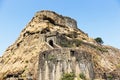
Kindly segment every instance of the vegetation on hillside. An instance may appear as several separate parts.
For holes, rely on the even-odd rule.
[[[64,73],[62,76],[61,80],[74,80],[75,76],[75,74],[71,72],[72,73]]]
[[[98,37],[94,39],[97,43],[102,44],[104,43],[102,39],[103,38]]]

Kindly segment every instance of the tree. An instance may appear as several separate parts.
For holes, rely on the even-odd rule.
[[[102,39],[103,38],[98,37],[94,39],[97,43],[102,44],[104,43]]]

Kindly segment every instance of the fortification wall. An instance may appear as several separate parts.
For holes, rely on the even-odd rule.
[[[39,62],[38,77],[39,75],[38,80],[60,80],[60,79],[64,73],[68,73],[72,72],[75,73],[76,77],[77,80],[79,78],[79,74],[84,73],[87,79],[93,80],[92,79],[94,78],[93,74],[94,76],[93,65],[92,60],[92,56],[90,55],[91,54],[85,51],[74,49],[65,48],[63,49],[54,49],[42,52],[42,54],[41,52],[39,58]]]

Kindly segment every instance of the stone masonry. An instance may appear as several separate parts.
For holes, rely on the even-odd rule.
[[[64,73],[68,73],[72,72],[75,73],[76,77],[77,80],[79,78],[79,74],[83,73],[84,75],[85,73],[86,78],[92,80],[94,77],[93,65],[92,60],[92,56],[88,52],[76,49],[64,48],[61,49],[56,49],[45,51],[41,53],[40,52],[39,61],[39,66],[38,73],[39,75],[38,80],[60,80],[62,76]]]

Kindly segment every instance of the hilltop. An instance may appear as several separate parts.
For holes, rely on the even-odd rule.
[[[42,75],[40,71],[44,67],[42,66],[47,65],[45,61],[49,62],[54,65],[53,63],[60,59],[60,61],[66,60],[65,61],[65,65],[67,66],[68,59],[69,60],[74,62],[72,63],[76,63],[77,61],[81,61],[78,63],[82,65],[80,69],[80,71],[79,71],[74,74],[79,75],[81,71],[85,74],[88,79],[104,79],[110,76],[114,78],[115,79],[119,78],[120,74],[119,70],[120,68],[120,50],[116,48],[109,46],[101,45],[96,42],[93,38],[91,38],[84,32],[77,27],[77,23],[74,19],[64,16],[58,14],[52,11],[42,10],[44,11],[37,12],[33,18],[32,19],[21,32],[19,37],[18,38],[15,42],[15,43],[8,47],[1,58],[0,59],[0,80],[5,80],[13,78],[26,80],[29,78],[33,78],[31,79],[35,80],[38,78],[41,80],[39,74]],[[46,72],[47,72],[53,69],[45,68]],[[69,55],[72,50],[72,55],[74,55],[74,58]],[[64,71],[68,69],[64,68],[63,72],[67,72],[66,71]],[[74,70],[70,71],[71,67],[68,72],[74,72]],[[45,72],[44,75],[47,75],[49,79],[49,77]],[[49,55],[52,54],[50,58]],[[43,78],[41,78],[45,80],[47,79]],[[43,63],[43,65],[40,64]],[[79,69],[79,68],[75,68],[78,69]],[[90,74],[91,71],[91,76]]]

